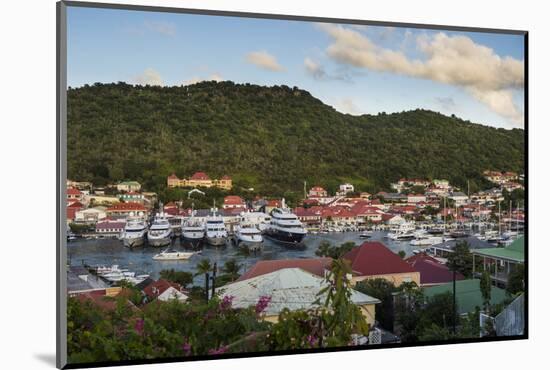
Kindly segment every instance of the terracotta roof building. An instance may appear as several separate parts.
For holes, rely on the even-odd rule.
[[[352,281],[355,282],[361,281],[366,279],[381,278],[388,280],[397,286],[404,282],[414,282],[420,286],[420,273],[414,269],[411,265],[406,262],[398,255],[394,253],[383,244],[379,242],[365,242],[360,246],[353,249],[344,255],[344,259],[350,260],[353,276]]]
[[[430,286],[444,284],[453,281],[453,272],[444,264],[432,257],[423,253],[419,253],[404,260],[411,265],[414,269],[420,273],[420,286]],[[456,280],[464,280],[465,278],[461,273],[457,272],[456,275]]]

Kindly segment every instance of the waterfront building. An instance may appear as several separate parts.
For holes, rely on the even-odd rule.
[[[120,221],[107,218],[102,220],[96,224],[95,229],[96,233],[111,236],[117,236],[121,234],[124,230],[126,223],[125,221]]]
[[[451,192],[448,197],[448,198],[453,200],[455,203],[455,205],[459,207],[468,203],[468,197],[465,193],[461,192]]]
[[[132,214],[138,216],[142,216],[146,217],[148,212],[146,208],[141,204],[133,202],[129,202],[127,203],[118,203],[113,205],[106,210],[107,216],[118,218],[124,218]]]
[[[217,187],[222,189],[229,190],[232,188],[232,180],[229,176],[225,175],[220,179],[212,179],[204,172],[196,172],[189,178],[180,179],[174,173],[167,177],[167,185],[169,188],[182,187]]]
[[[75,200],[72,200],[68,205],[66,211],[66,215],[67,221],[71,222],[75,219],[76,215],[77,212],[84,208],[83,204],[79,201]]]
[[[224,198],[224,202],[222,208],[225,209],[240,209],[241,211],[246,209],[247,207],[245,201],[239,196],[233,195],[229,195]]]
[[[100,220],[107,217],[106,208],[104,207],[92,207],[94,208],[82,209],[76,212],[74,221],[78,223],[82,223],[93,224],[97,223]]]
[[[354,283],[368,279],[382,278],[392,282],[395,286],[399,286],[404,282],[414,282],[420,286],[420,273],[398,255],[394,253],[383,244],[379,242],[365,242],[360,246],[353,249],[342,257],[350,262],[352,270],[352,282]]]
[[[124,181],[116,185],[117,190],[120,191],[130,192],[134,191],[137,192],[141,190],[141,185],[139,182],[135,181]]]
[[[255,305],[264,297],[270,297],[267,306],[263,312],[264,320],[277,323],[280,312],[285,308],[291,311],[312,309],[318,306],[318,301],[323,302],[327,295],[318,293],[329,284],[325,279],[300,268],[283,268],[275,271],[231,283],[220,288],[222,297],[233,296],[232,307],[237,308],[247,308]],[[380,303],[380,300],[352,289],[350,300],[360,308],[368,324],[372,327],[375,322],[375,306]]]

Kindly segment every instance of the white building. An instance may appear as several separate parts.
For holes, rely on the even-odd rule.
[[[339,190],[338,195],[342,195],[343,196],[351,192],[354,192],[354,187],[352,184],[346,183],[345,184],[341,184],[339,187]]]

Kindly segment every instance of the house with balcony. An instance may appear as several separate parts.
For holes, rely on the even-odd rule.
[[[479,276],[483,270],[484,271],[488,271],[494,283],[499,286],[506,286],[510,275],[519,265],[523,265],[525,261],[525,252],[524,237],[521,236],[509,245],[505,247],[487,248],[472,251],[473,259],[473,272],[474,276]],[[481,271],[476,270],[476,264],[478,267],[481,260]]]

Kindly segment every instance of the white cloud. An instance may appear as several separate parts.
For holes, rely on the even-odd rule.
[[[154,32],[159,33],[163,35],[170,36],[174,36],[176,33],[176,27],[174,23],[167,22],[161,21],[145,21],[144,24],[147,29]]]
[[[146,68],[140,75],[134,76],[131,80],[132,83],[138,85],[154,85],[163,86],[164,82],[160,74],[155,70],[151,68]]]
[[[439,33],[433,36],[422,35],[417,38],[417,47],[424,54],[425,59],[410,59],[403,52],[381,47],[362,34],[352,29],[330,24],[322,24],[318,26],[334,40],[326,50],[328,56],[340,63],[381,72],[388,72],[413,77],[427,79],[441,83],[463,87],[467,92],[494,112],[516,124],[523,124],[523,112],[514,102],[512,98],[514,90],[521,90],[524,86],[524,62],[510,57],[501,58],[492,49],[476,43],[466,36],[449,36],[444,33]]]
[[[333,103],[333,107],[340,112],[343,113],[354,115],[359,115],[363,114],[363,113],[351,98],[344,98],[339,100],[338,100]]]
[[[322,79],[326,77],[326,73],[323,67],[318,63],[314,61],[308,57],[306,57],[304,61],[304,65],[306,70],[313,78],[318,79]]]
[[[189,79],[182,82],[182,85],[190,85],[201,82],[206,81],[214,81],[219,82],[224,80],[224,79],[220,74],[216,73],[212,73],[212,74],[205,78],[202,78],[198,76],[195,76]]]
[[[256,51],[246,54],[246,61],[257,66],[264,69],[277,72],[284,71],[284,68],[279,64],[274,56],[270,54],[265,51]]]

